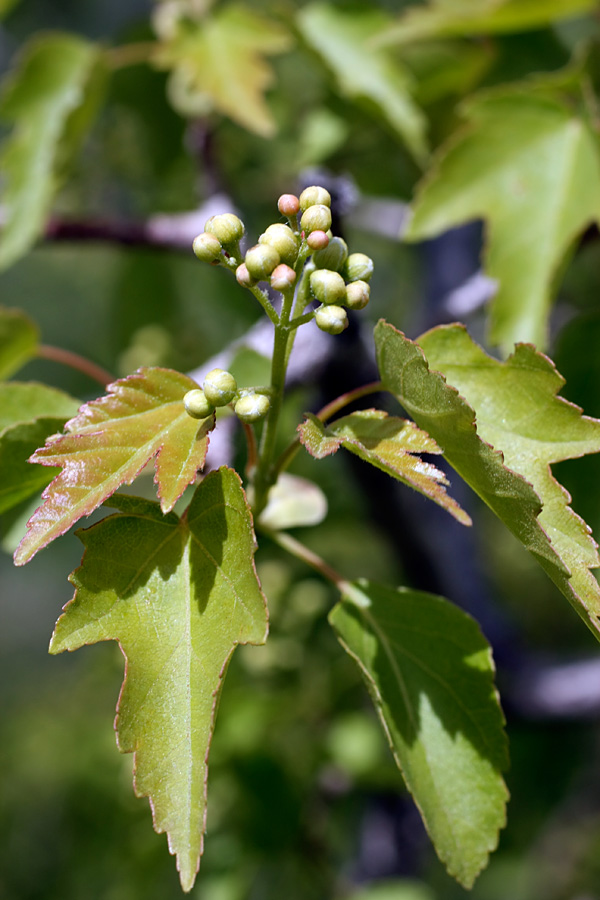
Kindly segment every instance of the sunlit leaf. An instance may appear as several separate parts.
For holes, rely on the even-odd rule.
[[[180,520],[173,512],[164,517],[157,503],[116,495],[110,503],[123,511],[78,534],[86,546],[82,565],[71,578],[77,591],[57,624],[50,647],[52,654],[104,640],[118,640],[126,659],[126,671],[115,724],[120,751],[135,754],[134,783],[137,795],[150,797],[156,831],[168,833],[170,851],[176,855],[182,886],[187,892],[192,888],[202,852],[205,828],[207,761],[222,684],[230,657],[238,643],[264,643],[267,631],[266,604],[253,566],[254,536],[251,517],[239,479],[234,471],[224,468],[209,474],[196,491],[186,516]]]
[[[348,653],[355,658],[365,678],[397,762],[420,811],[437,852],[451,874],[466,887],[470,887],[497,844],[499,830],[505,825],[505,807],[508,795],[501,773],[507,768],[507,748],[503,728],[503,718],[494,687],[494,668],[489,647],[475,621],[443,598],[409,589],[398,590],[368,582],[352,585],[352,595],[343,599],[330,614],[330,621]]]
[[[171,370],[158,368],[143,368],[133,375],[109,385],[109,395],[84,405],[77,416],[66,424],[67,434],[53,437],[31,457],[31,461],[47,466],[60,466],[62,470],[43,494],[44,502],[28,523],[28,530],[15,555],[17,565],[25,564],[39,550],[67,530],[83,515],[88,515],[123,484],[130,484],[149,461],[156,456],[156,482],[163,512],[168,512],[204,465],[208,444],[208,433],[214,423],[214,416],[199,421],[187,415],[183,403],[184,394],[198,386],[189,377]]]
[[[541,28],[555,21],[580,15],[596,7],[596,0],[431,0],[426,4],[410,7],[395,24],[389,26],[379,37],[378,44],[402,43],[442,36],[463,36],[510,32]]]
[[[420,426],[436,439],[450,463],[534,556],[598,638],[600,634],[600,588],[590,569],[600,565],[596,545],[585,522],[569,507],[570,496],[552,476],[550,463],[600,451],[600,421],[583,416],[578,408],[556,395],[564,382],[550,360],[530,346],[521,344],[504,364],[488,356],[472,341],[462,326],[439,327],[419,339],[429,361],[429,366],[421,349],[388,324],[380,323],[375,330],[379,364],[383,382]]]
[[[386,28],[390,20],[381,10],[371,9],[343,11],[325,3],[312,3],[302,9],[298,17],[298,23],[304,38],[311,47],[318,52],[335,76],[341,92],[351,100],[367,102],[393,128],[416,158],[422,160],[427,152],[425,117],[411,96],[414,88],[412,76],[402,63],[384,50],[372,46],[371,37]]]
[[[291,44],[290,35],[281,25],[265,18],[242,6],[230,5],[221,8],[197,23],[185,21],[174,35],[161,46],[154,60],[160,68],[172,70],[170,95],[182,114],[203,111],[205,115],[212,108],[234,120],[244,127],[265,137],[273,136],[276,126],[263,96],[274,80],[274,72],[264,57],[285,51]]]
[[[388,415],[382,410],[370,409],[352,413],[337,420],[326,426],[313,415],[308,415],[306,421],[298,427],[301,442],[314,457],[321,458],[336,452],[342,446],[362,459],[427,496],[450,513],[463,524],[471,525],[471,519],[447,493],[444,486],[449,483],[444,474],[432,464],[422,459],[420,453],[440,454],[441,450],[433,439],[412,422]]]
[[[36,326],[22,311],[14,309],[0,308],[0,379],[4,379],[9,377],[27,362],[34,357],[39,338],[39,333]]]
[[[498,282],[498,291],[491,305],[491,340],[510,351],[515,341],[532,341],[543,348],[547,338],[547,323],[554,279],[569,248],[586,227],[600,217],[600,159],[597,136],[569,104],[541,92],[516,90],[484,96],[464,108],[469,125],[440,152],[437,163],[419,189],[406,238],[422,241],[469,220],[485,218],[487,225],[486,273]]]

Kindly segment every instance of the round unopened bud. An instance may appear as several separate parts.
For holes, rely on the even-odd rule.
[[[213,263],[221,256],[222,248],[220,241],[212,234],[204,232],[196,237],[193,242],[193,251],[197,258],[204,262]]]
[[[245,263],[250,276],[258,281],[267,279],[280,262],[280,258],[278,252],[270,244],[257,244],[246,252],[245,259]]]
[[[318,308],[315,314],[315,320],[318,327],[322,330],[330,334],[340,334],[348,325],[348,320],[346,311],[343,307],[336,305],[328,305]]]
[[[317,268],[322,269],[327,269],[340,272],[348,256],[348,250],[346,242],[341,237],[334,237],[329,242],[326,248],[320,250],[313,254],[313,261]]]
[[[373,260],[363,253],[353,253],[348,256],[343,273],[347,281],[353,282],[359,280],[368,282],[373,274],[374,267]]]
[[[241,421],[247,423],[252,423],[261,419],[266,415],[270,407],[270,401],[268,396],[262,394],[249,393],[237,400],[234,409],[236,414]]]
[[[325,188],[318,186],[309,186],[300,194],[299,201],[300,211],[304,212],[310,207],[317,205],[331,206],[331,197],[329,193]]]
[[[300,229],[307,234],[317,230],[326,231],[330,228],[332,223],[331,213],[330,208],[322,204],[318,204],[309,207],[302,215],[300,222]]]
[[[346,297],[346,286],[342,277],[339,273],[326,269],[319,269],[312,272],[310,276],[310,286],[313,294],[321,303],[328,304],[338,304],[345,301]]]
[[[220,368],[213,368],[206,376],[203,383],[203,388],[206,398],[210,404],[215,407],[225,406],[235,398],[237,391],[237,384],[235,379],[231,373]]]
[[[293,217],[299,212],[300,206],[298,197],[293,194],[284,194],[279,197],[278,204],[279,213],[288,217]]]
[[[307,236],[306,241],[311,250],[315,251],[324,249],[328,246],[330,238],[328,234],[325,231],[317,230],[312,232]]]
[[[206,418],[214,412],[214,406],[208,400],[203,390],[198,388],[188,391],[184,396],[183,401],[186,412],[193,418],[198,419],[202,419]]]
[[[259,244],[267,244],[276,250],[282,262],[289,264],[294,264],[297,258],[299,246],[299,240],[289,226],[281,223],[276,223],[269,226],[266,230],[259,238]]]
[[[270,282],[271,283],[271,287],[278,291],[285,291],[292,287],[296,279],[296,273],[292,268],[285,264],[279,264],[273,271]]]
[[[227,213],[213,216],[205,223],[205,231],[213,235],[224,245],[228,245],[236,243],[242,238],[245,230],[242,221],[234,214]]]
[[[349,283],[346,287],[346,293],[345,306],[353,310],[360,310],[366,307],[369,302],[370,294],[370,287],[365,281],[359,280]]]
[[[244,287],[249,287],[253,285],[255,281],[250,274],[244,262],[237,267],[235,274],[237,282]]]

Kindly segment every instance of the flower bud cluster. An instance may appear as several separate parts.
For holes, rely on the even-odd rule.
[[[234,410],[239,419],[247,424],[263,419],[270,407],[270,401],[267,395],[253,389],[239,389],[233,375],[229,372],[220,368],[214,368],[205,377],[202,388],[196,388],[187,392],[183,399],[184,408],[191,417],[197,419],[205,419],[214,414],[216,408],[234,404]]]
[[[239,243],[245,233],[245,229],[241,220],[234,214],[213,215],[205,224],[205,230],[193,240],[193,250],[196,256],[202,261],[214,264],[218,264],[222,259],[223,251],[227,256],[240,257]]]

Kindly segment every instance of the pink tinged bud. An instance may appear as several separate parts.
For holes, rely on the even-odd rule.
[[[366,307],[369,302],[370,294],[370,286],[364,281],[358,280],[350,283],[346,287],[346,293],[345,304],[349,309],[356,310],[360,310]]]
[[[284,194],[279,197],[278,204],[278,209],[281,214],[291,218],[299,213],[300,206],[298,197],[292,194]]]
[[[311,250],[316,251],[324,249],[328,246],[330,240],[326,232],[321,230],[317,230],[310,233],[306,239],[307,243]]]
[[[251,287],[255,283],[255,279],[253,279],[244,263],[242,263],[237,267],[236,272],[236,279],[241,286],[245,287]]]
[[[278,291],[286,291],[294,285],[296,278],[296,273],[292,268],[285,264],[281,264],[275,268],[271,276],[271,287]]]

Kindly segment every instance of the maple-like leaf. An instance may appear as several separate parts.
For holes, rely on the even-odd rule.
[[[432,464],[422,459],[420,453],[441,454],[441,450],[434,440],[412,422],[396,417],[388,416],[386,412],[374,408],[349,414],[326,426],[313,415],[308,414],[306,421],[298,427],[300,441],[314,457],[321,458],[334,453],[342,446],[360,458],[413,488],[436,502],[463,524],[471,525],[471,518],[446,491],[444,485],[449,484],[446,476]]]
[[[105,640],[118,640],[127,662],[115,723],[119,750],[135,754],[134,783],[137,795],[150,798],[156,831],[168,833],[170,851],[176,855],[182,886],[187,892],[192,888],[203,848],[206,813],[207,761],[224,674],[235,647],[243,643],[264,644],[267,632],[266,602],[257,579],[253,559],[255,542],[251,516],[239,478],[233,470],[225,468],[209,474],[196,491],[185,516],[163,515],[158,503],[117,495],[110,502],[122,510],[79,534],[86,548],[81,567],[71,577],[77,591],[58,622],[49,648],[53,654]]]
[[[589,224],[600,218],[600,155],[597,137],[571,104],[548,92],[531,88],[497,92],[475,99],[463,108],[469,124],[440,151],[437,161],[418,191],[406,239],[424,240],[469,220],[483,218],[487,225],[486,273],[498,282],[498,291],[491,305],[490,339],[510,352],[515,341],[530,341],[541,347],[545,346],[553,283],[569,248]]]
[[[570,496],[552,476],[551,463],[600,451],[600,420],[582,416],[580,409],[557,395],[564,382],[551,361],[529,345],[520,345],[505,363],[489,357],[469,336],[463,326],[440,327],[423,335],[418,346],[388,324],[379,323],[375,333],[382,381],[420,425],[437,440],[449,462],[528,549],[579,613],[596,637],[600,639],[600,588],[590,569],[600,565],[597,548],[586,524],[569,506]]]
[[[62,470],[43,493],[44,502],[28,522],[28,530],[14,556],[17,566],[26,563],[42,548],[66,531],[82,516],[88,515],[123,484],[130,484],[149,461],[156,456],[156,482],[163,512],[168,512],[204,465],[208,444],[208,433],[214,424],[214,415],[198,422],[186,413],[183,403],[184,394],[198,385],[188,377],[170,369],[142,368],[135,373],[108,386],[108,395],[82,406],[77,416],[65,424],[67,434],[51,437],[44,447],[34,453],[29,461],[48,466],[60,466]]]
[[[171,99],[183,114],[189,114],[191,107],[201,105],[205,112],[212,107],[244,127],[264,137],[271,137],[275,132],[275,123],[264,98],[264,93],[274,80],[274,73],[264,57],[285,51],[291,44],[290,35],[282,26],[239,5],[227,5],[194,24],[187,19],[173,36],[163,43],[155,56],[155,62],[158,67],[171,70]]]
[[[596,0],[431,0],[427,4],[410,7],[395,24],[390,25],[378,38],[377,43],[381,45],[408,42],[448,36],[464,36],[511,32],[542,28],[555,21],[580,15],[596,7]]]
[[[396,761],[415,800],[437,852],[452,876],[469,888],[497,845],[499,829],[504,826],[508,793],[501,774],[507,767],[507,748],[502,715],[494,685],[494,667],[489,647],[473,619],[443,598],[410,589],[396,589],[368,582],[357,582],[328,616],[344,648],[357,662],[366,681]]]
[[[59,33],[35,37],[26,47],[17,67],[6,76],[0,101],[0,117],[14,126],[2,149],[0,162],[4,183],[2,202],[5,217],[0,242],[0,269],[9,266],[28,250],[43,230],[55,194],[60,184],[65,168],[74,156],[98,106],[103,79],[102,56],[99,48],[75,36]]]
[[[413,78],[409,70],[400,61],[385,50],[372,45],[371,38],[386,28],[391,20],[379,9],[369,9],[342,11],[332,4],[310,3],[298,13],[298,24],[305,40],[322,58],[335,75],[341,92],[353,101],[367,102],[400,137],[415,157],[421,161],[427,156],[426,119],[412,95],[414,89]]]

